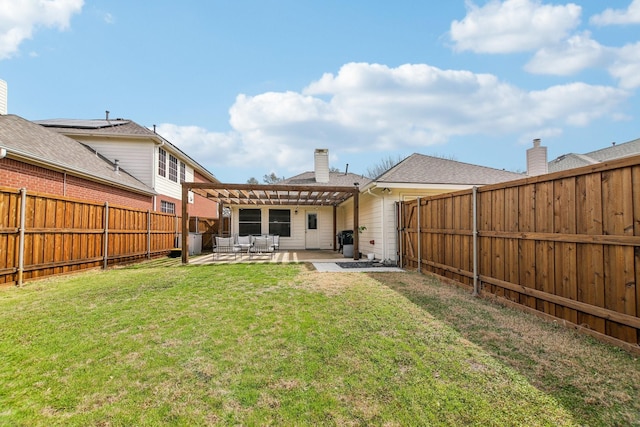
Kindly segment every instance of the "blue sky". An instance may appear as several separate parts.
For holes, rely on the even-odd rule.
[[[101,119],[108,109],[112,118],[127,118],[158,131],[225,182],[241,182],[270,173],[288,177],[313,168],[313,149],[329,148],[331,167],[363,174],[382,159],[404,157],[415,152],[503,169],[525,171],[525,152],[534,138],[541,138],[551,159],[569,152],[582,153],[639,138],[640,97],[640,0],[579,1],[573,2],[526,0],[485,1],[257,0],[141,0],[135,1],[113,0],[0,0],[0,78],[8,83],[8,112],[32,120],[59,118]]]

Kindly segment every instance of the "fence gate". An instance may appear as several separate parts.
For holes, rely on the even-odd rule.
[[[419,263],[419,253],[418,249],[419,243],[419,199],[408,202],[403,202],[399,204],[399,213],[398,217],[400,221],[399,228],[400,237],[401,267],[409,269],[418,269]]]

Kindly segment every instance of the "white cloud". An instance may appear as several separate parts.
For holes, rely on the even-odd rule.
[[[72,15],[80,12],[84,4],[84,0],[23,0],[19,1],[11,0],[0,0],[0,60],[9,58],[17,52],[21,43],[26,39],[31,38],[35,29],[39,27],[54,28],[61,30],[67,29]]]
[[[640,23],[640,0],[633,0],[626,10],[614,9],[609,8],[600,14],[592,16],[589,23],[600,26],[622,24],[636,24]]]
[[[640,87],[640,42],[628,45],[616,50],[617,57],[615,61],[610,65],[609,70],[610,74],[619,80],[620,87],[627,89],[634,89]]]
[[[450,35],[455,44],[455,49],[459,51],[472,51],[478,53],[509,53],[535,50],[548,45],[556,43],[564,39],[579,23],[581,12],[581,7],[572,3],[565,5],[544,5],[538,0],[507,0],[502,2],[497,0],[491,0],[482,7],[477,6],[471,1],[467,1],[467,14],[462,21],[453,21],[450,28]]]
[[[329,148],[331,153],[365,153],[388,150],[409,152],[446,142],[453,137],[462,136],[471,138],[490,135],[511,135],[515,140],[520,135],[534,133],[556,134],[565,126],[583,126],[596,119],[615,116],[620,105],[630,94],[622,89],[578,83],[554,86],[540,91],[527,91],[501,81],[496,76],[461,70],[444,70],[424,64],[408,64],[393,68],[378,64],[350,63],[344,65],[337,74],[328,73],[308,85],[302,92],[266,93],[254,96],[240,95],[230,110],[232,131],[226,134],[213,133],[201,128],[160,125],[159,132],[213,170],[221,166],[263,171],[275,170],[288,176],[312,168],[311,163],[301,164],[299,159],[308,159],[313,148]]]
[[[590,33],[586,32],[574,36],[561,43],[540,49],[529,62],[525,66],[525,70],[531,73],[539,74],[570,75],[578,73],[584,69],[601,66],[611,60],[612,54],[611,49],[604,47],[590,37]]]

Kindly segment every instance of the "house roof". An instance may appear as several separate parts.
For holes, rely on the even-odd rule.
[[[9,154],[19,159],[36,163],[71,173],[150,195],[156,194],[154,190],[142,183],[122,169],[115,171],[115,165],[84,144],[15,115],[0,115],[0,145],[8,150]]]
[[[158,143],[167,145],[172,150],[177,153],[200,173],[213,182],[219,182],[214,174],[209,171],[188,155],[176,146],[155,132],[128,119],[117,118],[112,120],[102,119],[92,119],[88,120],[80,119],[55,119],[39,120],[34,122],[71,137],[75,135],[132,138],[148,138]]]
[[[283,180],[278,184],[291,185],[327,186],[338,186],[353,187],[357,182],[359,187],[363,187],[369,183],[371,179],[363,176],[351,173],[335,172],[329,172],[329,183],[322,183],[316,182],[315,176],[315,172],[309,171]]]
[[[621,144],[614,144],[608,147],[583,154],[570,153],[562,155],[548,163],[549,172],[555,172],[603,162],[616,159],[640,154],[640,138]]]
[[[522,174],[476,165],[420,154],[414,153],[373,180],[377,183],[427,184],[479,185],[491,184],[523,178]]]

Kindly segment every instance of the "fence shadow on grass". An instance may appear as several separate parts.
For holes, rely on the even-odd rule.
[[[525,312],[484,299],[472,297],[470,289],[443,282],[434,276],[427,276],[416,273],[373,273],[370,277],[401,295],[455,331],[494,358],[526,378],[530,384],[552,396],[586,425],[640,425],[640,403],[637,398],[640,378],[640,359],[621,349],[601,342],[551,321],[544,320]]]

